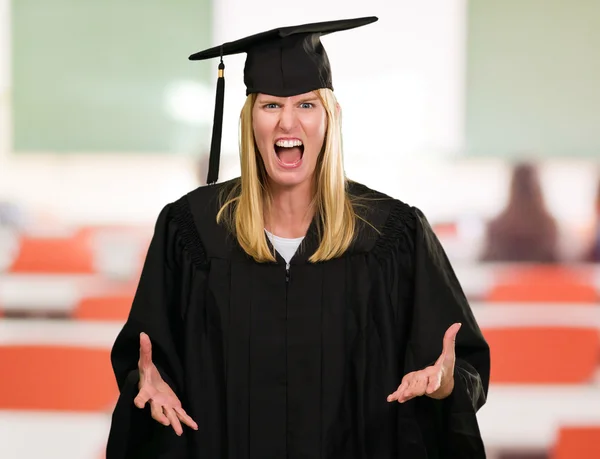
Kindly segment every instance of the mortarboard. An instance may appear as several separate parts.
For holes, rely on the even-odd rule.
[[[218,46],[190,55],[189,60],[202,60],[220,57],[214,117],[207,184],[217,183],[219,169],[224,95],[224,71],[223,56],[246,52],[247,56],[244,69],[244,82],[246,86],[246,95],[258,92],[280,97],[287,97],[323,88],[333,89],[331,70],[328,58],[320,39],[321,36],[362,26],[378,21],[377,16],[324,22],[277,28]]]

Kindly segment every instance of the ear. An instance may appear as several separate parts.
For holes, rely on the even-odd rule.
[[[338,117],[341,115],[341,108],[340,104],[336,102],[336,113]]]

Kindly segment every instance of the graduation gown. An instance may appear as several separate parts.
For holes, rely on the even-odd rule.
[[[441,245],[419,209],[350,181],[347,191],[357,199],[356,211],[370,224],[359,222],[357,238],[343,257],[315,264],[307,261],[318,245],[317,223],[313,221],[300,248],[291,261],[289,272],[280,254],[275,263],[257,263],[245,254],[234,238],[215,220],[224,189],[234,182],[198,188],[162,209],[158,219],[130,314],[114,345],[111,359],[121,393],[113,413],[106,459],[136,458],[187,459],[390,459],[485,458],[475,412],[485,403],[489,377],[489,350]],[[153,345],[153,362],[199,427],[197,432],[185,426],[182,437],[152,419],[148,408],[140,411],[132,402],[138,390],[139,333],[147,332]],[[444,332],[455,322],[463,323],[456,340],[455,389],[449,397],[440,401],[423,396],[401,404],[386,400],[407,373],[432,365],[441,354]]]

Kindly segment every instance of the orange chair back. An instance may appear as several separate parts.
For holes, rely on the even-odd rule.
[[[104,411],[113,407],[118,395],[118,389],[112,372],[109,349],[94,349],[65,346],[43,345],[1,345],[0,350],[0,366],[3,375],[0,379],[0,409],[11,410],[41,410],[93,412]]]
[[[559,431],[557,442],[551,454],[551,459],[596,459],[600,458],[600,426],[578,427],[562,427]]]
[[[490,328],[482,330],[490,347],[491,357],[491,383],[547,384],[574,384],[585,383],[592,380],[600,362],[600,334],[596,328],[559,327],[533,327]]]

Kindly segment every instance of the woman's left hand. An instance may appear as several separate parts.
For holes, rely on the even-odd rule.
[[[398,389],[387,397],[388,402],[396,401],[402,403],[415,397],[425,395],[431,398],[440,400],[446,398],[452,393],[454,386],[454,369],[456,357],[455,352],[455,338],[461,326],[461,323],[456,323],[449,327],[444,336],[442,353],[435,363],[435,364],[422,370],[409,373],[405,375]]]

